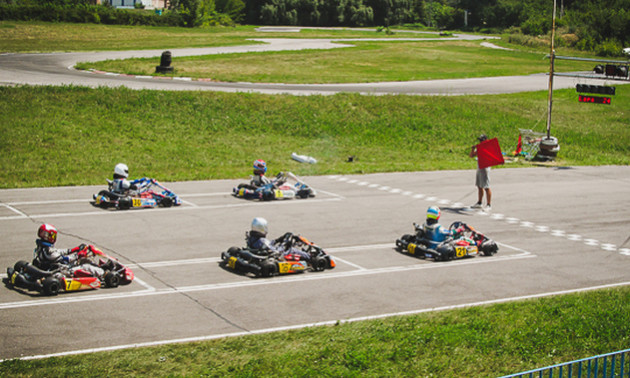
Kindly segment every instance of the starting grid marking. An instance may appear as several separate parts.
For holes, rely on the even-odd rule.
[[[568,234],[563,230],[552,229],[548,226],[542,225],[537,225],[531,222],[512,217],[506,217],[504,214],[496,213],[491,214],[482,210],[475,211],[471,209],[471,212],[481,216],[488,216],[492,219],[498,221],[504,221],[509,224],[531,229],[541,233],[547,233],[555,237],[565,238],[570,241],[581,242],[587,246],[598,247],[604,251],[617,252],[622,255],[630,256],[630,248],[618,248],[615,244],[605,243],[595,239],[587,238],[577,234]],[[347,178],[349,177],[334,175],[330,175],[329,179],[356,185],[400,195],[409,196],[415,199],[423,200],[427,202],[436,203],[440,205],[450,205],[454,207],[458,207],[465,208],[466,206],[459,202],[453,202],[448,199],[443,199],[419,193],[415,193],[401,189],[360,180]]]
[[[330,192],[319,190],[317,191],[332,197],[330,198],[312,198],[305,200],[284,200],[260,202],[243,199],[238,199],[240,203],[215,205],[198,205],[185,199],[187,198],[202,197],[231,196],[231,192],[198,193],[194,194],[188,194],[184,197],[179,196],[185,206],[177,206],[179,207],[144,209],[153,212],[169,211],[170,212],[176,211],[216,209],[239,207],[271,205],[278,203],[290,204],[301,203],[316,203],[343,200],[343,196]],[[25,201],[0,203],[0,207],[3,207],[18,215],[0,216],[0,221],[5,220],[18,220],[30,218],[50,218],[84,216],[122,214],[133,214],[139,210],[130,210],[122,211],[99,209],[92,211],[71,213],[27,214],[13,206],[28,205],[63,204],[82,203],[91,202],[90,200],[78,199],[68,199],[66,200],[34,201]]]
[[[269,279],[250,279],[233,282],[193,285],[178,287],[169,287],[158,289],[135,277],[133,282],[139,283],[144,289],[129,292],[113,293],[103,293],[98,291],[94,294],[79,296],[62,296],[54,298],[39,299],[23,301],[0,303],[0,310],[7,310],[20,308],[83,302],[106,300],[125,299],[138,297],[218,290],[245,287],[250,287],[320,280],[336,279],[362,276],[434,269],[441,269],[454,267],[516,260],[536,257],[536,255],[520,248],[497,242],[497,244],[515,251],[518,253],[505,256],[494,256],[490,258],[474,258],[458,260],[445,263],[427,263],[417,262],[413,264],[369,269],[334,256],[336,261],[349,265],[353,270],[338,272],[312,272],[301,274],[274,277]],[[126,265],[131,268],[168,267],[176,266],[218,263],[221,258],[197,258],[199,259],[178,260],[151,262]],[[328,252],[340,253],[356,251],[375,250],[395,247],[392,243],[341,247],[327,249]],[[410,258],[416,260],[415,256]]]

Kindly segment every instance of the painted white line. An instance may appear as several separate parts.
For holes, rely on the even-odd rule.
[[[605,244],[601,244],[601,248],[607,251],[616,251],[617,249],[616,245],[607,243],[603,243]]]
[[[72,203],[89,202],[92,200],[88,199],[67,199],[65,200],[56,200],[34,201],[30,201],[10,202],[7,204],[17,206],[22,205],[38,205],[55,204]]]
[[[551,236],[565,236],[565,232],[560,230],[551,230],[551,228],[547,226],[536,226],[533,222],[525,221],[521,221],[517,218],[511,217],[506,217],[502,214],[496,213],[489,216],[494,220],[501,220],[505,219],[508,224],[516,224],[520,222],[520,227],[532,228],[541,233],[551,232]],[[591,246],[595,246],[600,245],[601,249],[608,251],[616,251],[617,247],[613,244],[607,243],[601,243],[594,239],[584,239],[584,244]],[[433,195],[425,198],[425,194],[415,194],[412,198],[419,199],[424,198],[425,201],[432,202],[436,202],[440,205],[444,206],[450,204],[451,201],[447,199],[439,199]],[[392,189],[388,186],[381,186],[378,184],[371,184],[368,188],[378,188],[380,190],[385,190],[395,194],[401,194],[407,196],[412,195],[412,192],[397,188]],[[577,241],[582,240],[582,236],[574,234],[566,236],[570,240]],[[475,213],[481,216],[488,216],[490,211],[481,210]],[[454,207],[462,207],[461,203],[457,202],[452,205]],[[620,251],[621,255],[626,253]],[[356,182],[356,180],[351,180],[352,182]]]
[[[490,263],[537,257],[531,253],[519,248],[497,243],[505,247],[518,251],[518,254],[488,258],[482,257],[452,261],[447,263],[427,263],[419,262],[415,264],[406,266],[395,266],[372,269],[368,269],[357,266],[356,270],[340,272],[329,271],[288,276],[280,276],[269,279],[249,279],[241,281],[187,286],[181,287],[156,289],[146,285],[144,290],[111,294],[99,294],[71,297],[60,297],[14,302],[0,303],[0,310],[38,306],[104,300],[123,299],[146,296],[164,295],[203,291],[207,291],[267,285],[275,285],[298,282],[347,278],[369,275],[396,273],[418,270],[439,269],[444,269],[466,265],[472,265]],[[143,280],[138,282],[142,284]]]
[[[26,356],[17,358],[23,360],[31,360],[84,354],[109,351],[183,343],[198,342],[260,334],[300,329],[314,327],[326,326],[370,320],[375,320],[399,316],[417,315],[423,313],[444,311],[504,303],[562,295],[626,286],[630,285],[630,281],[611,284],[550,292],[546,292],[521,296],[474,302],[452,305],[419,309],[392,313],[388,313],[343,319],[344,320],[333,320],[310,323],[260,329],[247,331],[174,339],[164,340],[158,340],[149,342],[85,349],[40,355]]]
[[[355,269],[362,270],[367,270],[367,268],[365,268],[357,264],[352,263],[348,261],[335,256],[334,259],[335,262],[341,262],[350,266],[354,267]]]
[[[308,204],[332,201],[339,201],[343,197],[336,197],[334,198],[301,200],[273,201],[259,202],[243,200],[246,202],[235,204],[212,205],[196,206],[183,206],[167,208],[158,208],[148,209],[142,214],[153,213],[164,211],[172,212],[194,210],[217,209],[257,206],[268,206],[280,203],[285,204],[308,203]],[[24,217],[35,218],[48,218],[71,217],[83,216],[123,214],[138,214],[141,210],[110,210],[97,210],[99,211],[68,213],[61,213],[39,214],[19,216],[8,216],[0,217],[0,220],[10,220],[23,219]]]
[[[18,214],[18,217],[14,216],[12,217],[21,219],[27,217],[25,218],[29,217],[24,213],[17,209],[13,208],[13,207],[6,204],[0,204],[1,205],[6,208]]]
[[[599,241],[594,239],[584,239],[584,244],[591,246],[595,246],[599,245]]]

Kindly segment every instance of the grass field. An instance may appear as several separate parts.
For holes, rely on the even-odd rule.
[[[350,94],[305,97],[197,92],[162,92],[115,89],[1,87],[0,92],[0,133],[5,137],[0,140],[0,188],[101,184],[109,177],[115,164],[122,161],[129,165],[132,177],[148,176],[170,181],[249,177],[252,161],[259,158],[267,160],[271,171],[290,170],[300,175],[309,175],[452,169],[473,169],[476,163],[466,155],[480,133],[498,137],[504,151],[511,152],[516,146],[519,128],[544,131],[546,126],[546,92],[488,96],[425,97],[421,96],[365,96]],[[611,106],[578,103],[574,90],[558,90],[555,95],[552,134],[560,139],[561,150],[557,164],[574,165],[629,164],[630,110],[626,105],[630,99],[630,88],[620,86]],[[320,162],[314,165],[302,165],[289,159],[292,151],[313,156]],[[345,162],[351,154],[358,158],[353,164]],[[508,166],[527,165],[521,161]]]
[[[158,92],[121,89],[65,87],[0,87],[0,188],[103,184],[117,162],[129,164],[132,177],[147,176],[169,181],[248,177],[253,159],[266,159],[272,172],[286,169],[301,175],[309,175],[475,168],[475,162],[466,155],[480,133],[497,136],[505,152],[515,149],[519,127],[545,131],[547,92],[486,96],[428,97],[416,96],[365,96],[350,94],[305,97],[197,92]],[[629,347],[630,288],[620,288],[505,304],[203,342],[30,361],[5,361],[0,364],[0,376],[225,376],[496,376]],[[0,52],[84,50],[96,45],[106,49],[161,48],[251,43],[244,40],[258,34],[250,27],[195,30],[13,23],[0,22]],[[560,139],[561,149],[557,165],[630,165],[630,86],[619,86],[611,106],[579,104],[574,90],[555,90],[552,134]],[[475,63],[502,75],[514,68],[517,72],[544,71],[545,61],[540,59],[540,69],[528,51],[501,53],[459,43],[433,42],[417,46],[401,41],[393,46],[364,42],[354,51],[271,54],[281,65],[300,56],[296,78],[308,74],[309,58],[325,66],[331,53],[340,64],[329,71],[341,69],[344,58],[361,59],[360,54],[368,54],[361,75],[375,81],[392,74],[402,80],[420,76],[404,66],[422,64],[416,57],[400,63],[405,50],[421,55],[432,49],[456,68],[467,64],[462,59],[482,59]],[[224,67],[231,57],[239,70],[261,64],[269,54],[217,58],[211,63]],[[308,31],[310,37],[365,35],[363,31]],[[319,164],[304,166],[289,159],[292,151],[315,156]],[[191,60],[191,75],[209,62]],[[135,62],[123,70],[141,70],[142,62]],[[440,65],[430,65],[422,75],[440,70]],[[373,61],[382,62],[387,69],[376,71]],[[353,164],[345,162],[351,154],[358,158]],[[521,160],[509,166],[529,166]],[[281,76],[280,71],[259,80]],[[390,53],[401,59],[385,60]]]
[[[28,361],[13,360],[0,363],[0,375],[13,377],[122,376],[214,376],[263,377],[280,376],[303,377],[319,376],[350,377],[494,377],[627,348],[630,341],[630,288],[625,287],[525,301],[350,323],[200,342],[131,349]]]

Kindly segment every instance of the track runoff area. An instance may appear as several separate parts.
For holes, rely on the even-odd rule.
[[[102,186],[0,190],[0,260],[3,270],[19,260],[31,260],[37,226],[44,222],[54,224],[60,230],[57,246],[63,248],[91,242],[134,270],[136,278],[132,284],[112,289],[65,293],[52,298],[4,288],[0,290],[0,324],[5,341],[0,348],[0,359],[29,359],[172,343],[205,340],[487,304],[625,285],[630,282],[626,269],[630,250],[625,243],[629,220],[626,188],[630,180],[630,167],[549,168],[493,169],[490,176],[494,195],[492,213],[468,208],[476,201],[475,171],[453,171],[305,177],[306,181],[319,192],[315,198],[265,202],[243,200],[231,197],[231,188],[243,180],[227,180],[171,183],[166,184],[184,200],[181,207],[118,211],[103,210],[90,205],[91,198]],[[289,231],[302,235],[324,248],[337,261],[335,270],[265,278],[238,275],[219,266],[220,253],[231,246],[243,246],[245,232],[256,215],[269,220],[271,238]],[[462,220],[498,242],[499,254],[440,263],[421,259],[395,251],[394,240],[413,231],[412,222],[422,223],[427,206],[441,206],[443,225]]]

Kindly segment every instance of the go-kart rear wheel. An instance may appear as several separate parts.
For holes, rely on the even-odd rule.
[[[276,274],[277,272],[277,264],[274,262],[270,260],[266,260],[261,263],[261,269],[260,273],[262,277],[270,277]]]
[[[45,295],[54,296],[58,294],[58,293],[61,289],[61,283],[57,278],[53,276],[50,276],[45,278],[42,284],[43,290]]]
[[[104,279],[106,287],[114,288],[118,287],[120,282],[120,278],[119,275],[111,271],[107,271],[105,274]]]
[[[14,266],[14,271],[19,272],[17,273],[22,273],[24,269],[29,263],[26,261],[21,260],[17,262],[16,262]]]

